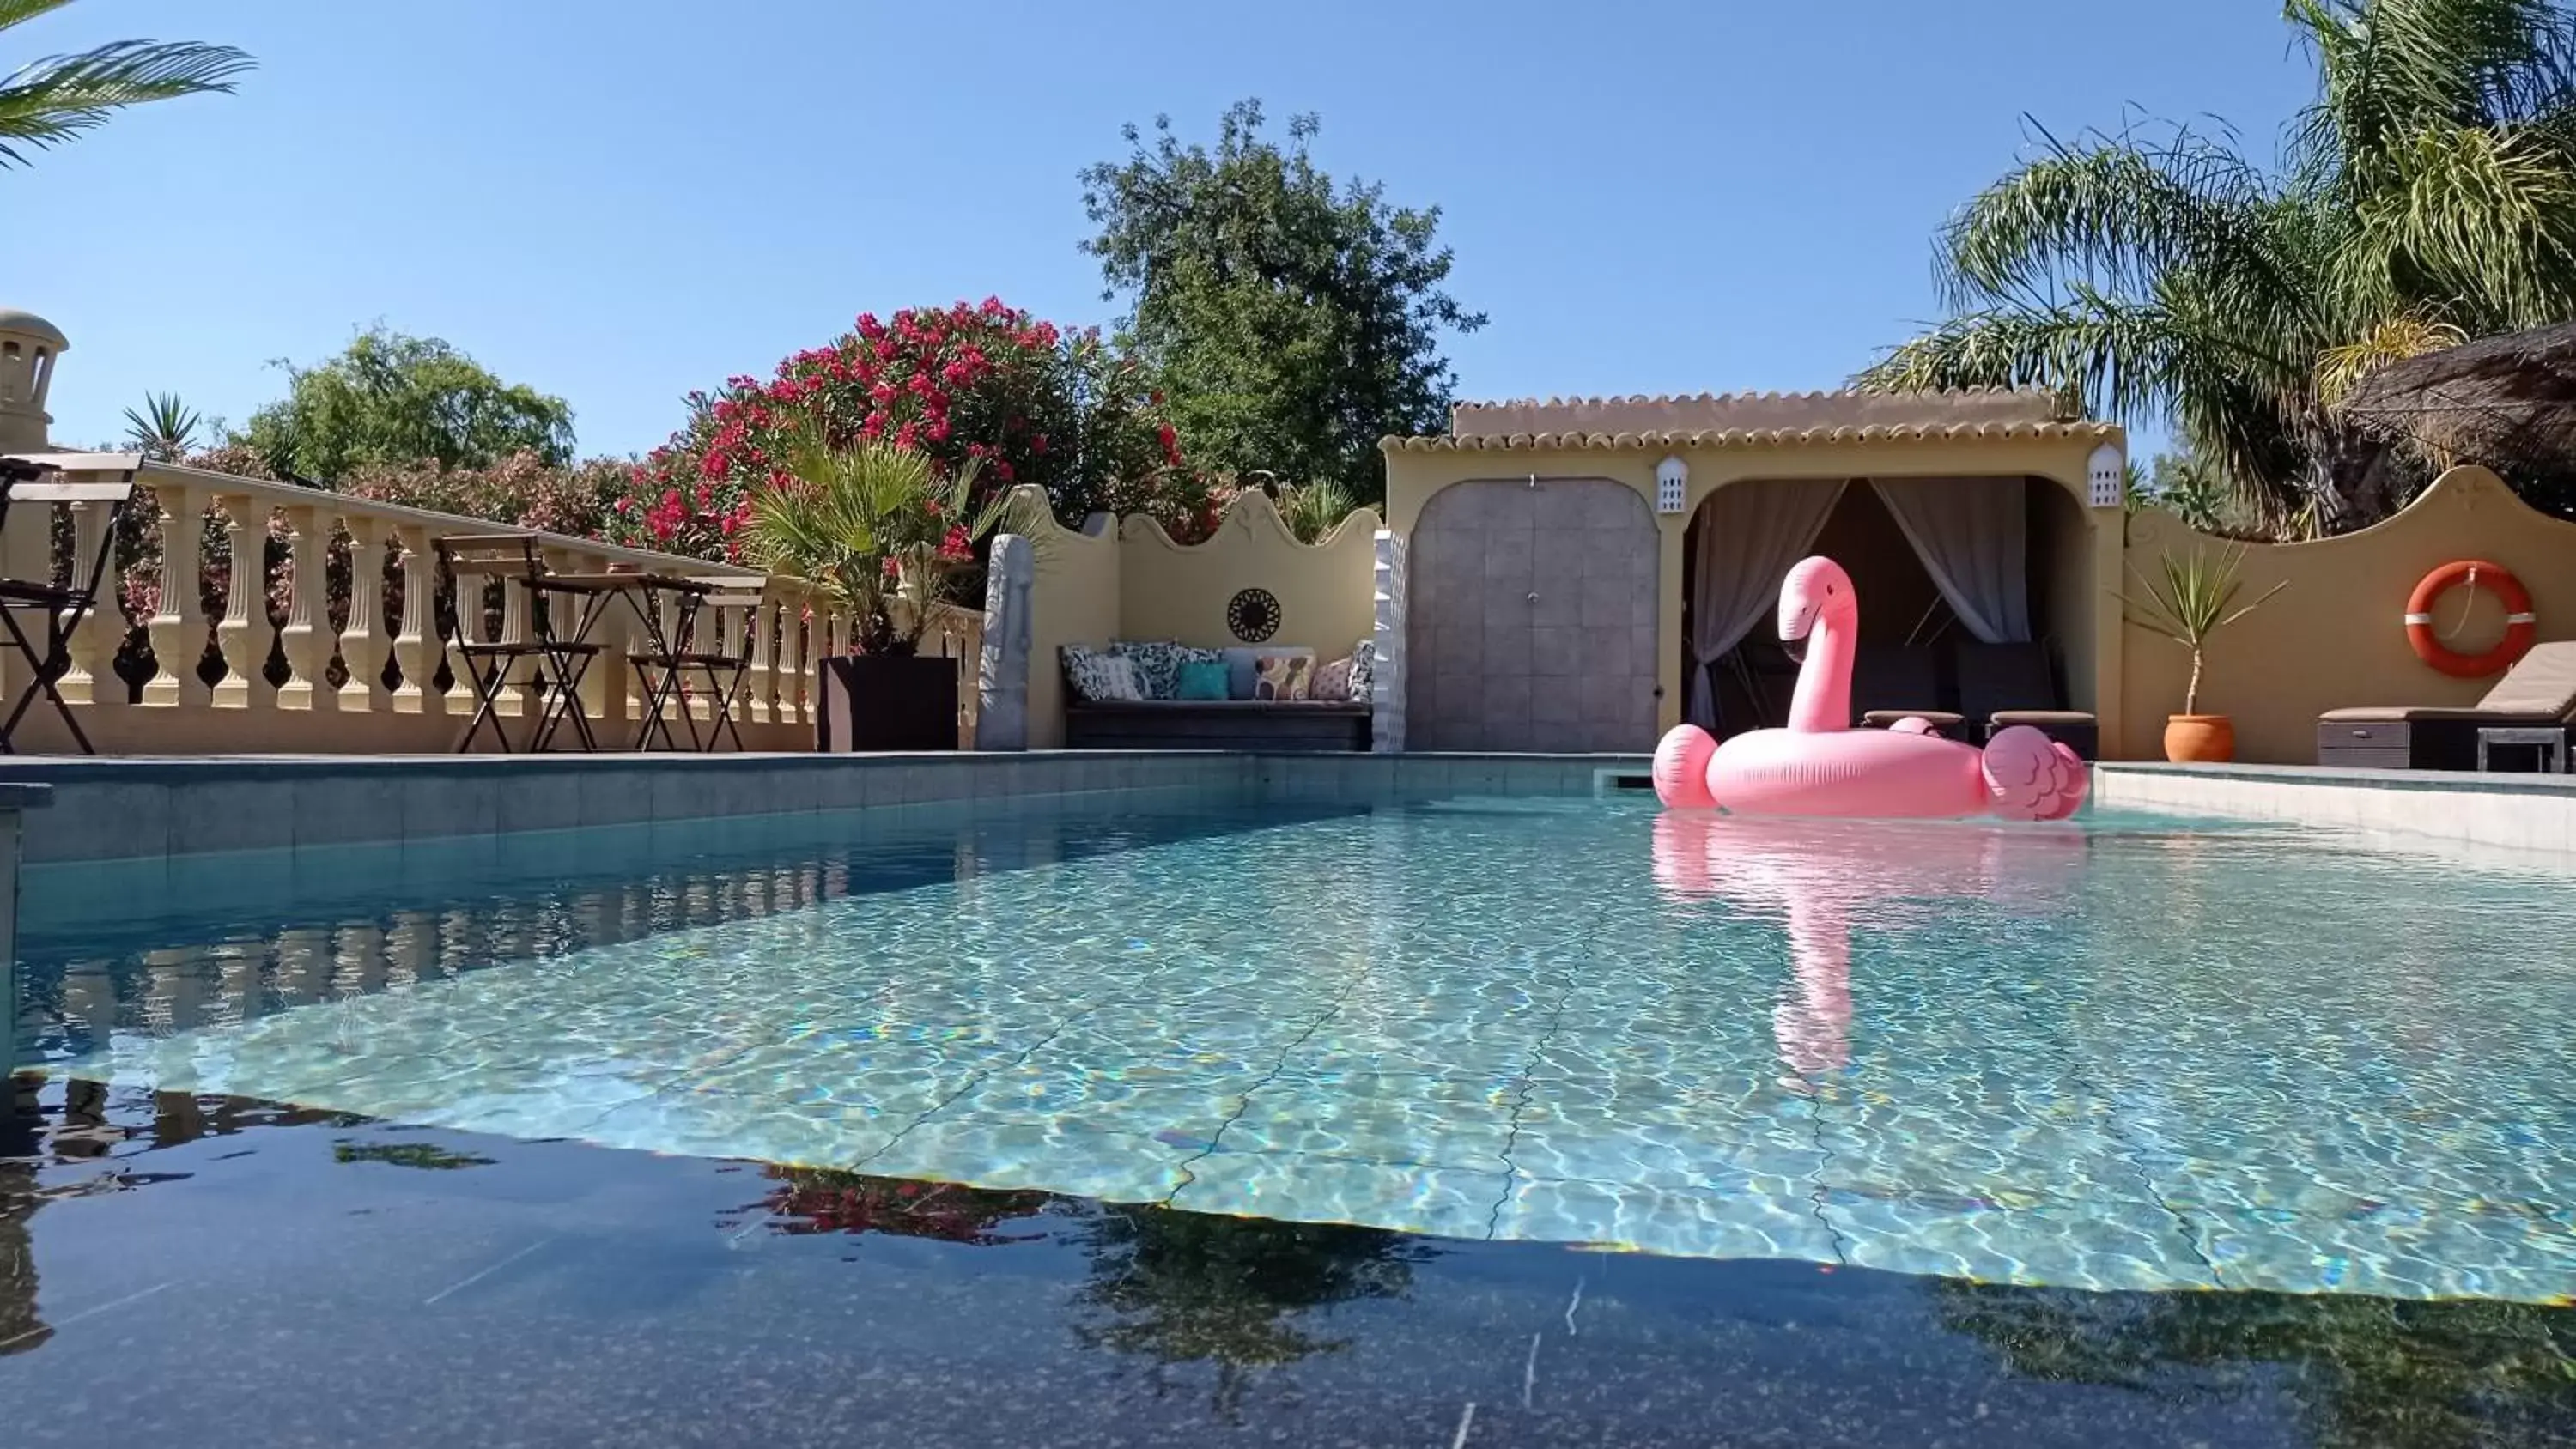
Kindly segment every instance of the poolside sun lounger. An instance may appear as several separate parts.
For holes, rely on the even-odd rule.
[[[2085,761],[2095,759],[2098,748],[2098,721],[2093,713],[2064,709],[2046,644],[2036,642],[1991,644],[1962,641],[1955,653],[1961,711],[1975,729],[1974,741],[1980,743],[2006,727],[2030,726],[2069,748]]]
[[[2330,710],[2318,718],[2317,764],[2358,768],[2475,770],[2480,729],[2564,727],[2576,713],[2576,640],[2536,644],[2506,672],[2474,707],[2361,707]]]
[[[1908,717],[1922,717],[1941,735],[1960,739],[1964,717],[1945,705],[1949,694],[1941,686],[1938,653],[1930,646],[1881,644],[1864,641],[1859,645],[1854,661],[1852,701],[1862,727],[1887,728]]]

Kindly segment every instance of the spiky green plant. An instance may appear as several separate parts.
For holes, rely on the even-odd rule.
[[[1892,350],[1859,378],[1863,386],[1893,390],[2003,384],[2056,391],[2097,417],[2170,419],[2190,451],[2213,464],[2250,513],[2277,526],[2314,507],[2329,532],[2365,525],[2401,506],[2422,471],[2334,411],[2336,395],[2370,367],[2468,338],[2553,323],[2576,314],[2576,9],[2563,0],[2287,0],[2282,13],[2315,64],[2314,95],[2290,126],[2276,167],[2247,159],[2233,136],[2138,123],[2064,143],[2035,126],[2039,154],[1975,196],[1946,227],[1936,248],[1949,320]]]
[[[862,646],[866,652],[908,654],[916,650],[935,606],[950,599],[956,579],[976,566],[975,545],[1008,523],[1029,531],[1015,494],[975,504],[980,468],[974,460],[943,480],[930,457],[879,440],[836,446],[816,427],[799,427],[788,436],[783,462],[789,480],[754,495],[749,528],[749,554],[770,571],[806,579],[853,610],[865,631]]]
[[[1278,491],[1277,502],[1282,517],[1293,536],[1307,544],[1318,543],[1360,506],[1348,489],[1331,480],[1318,480],[1306,484],[1283,487]]]
[[[2182,714],[2197,714],[2197,698],[2203,676],[2206,650],[2212,637],[2288,587],[2286,579],[2252,602],[2239,606],[2234,603],[2242,587],[2238,575],[2246,549],[2240,544],[2214,555],[2199,550],[2183,556],[2170,551],[2161,554],[2156,577],[2130,566],[2145,596],[2123,595],[2137,622],[2190,650],[2192,663]]]
[[[124,415],[128,428],[127,437],[147,458],[156,461],[177,461],[196,449],[203,423],[202,415],[187,407],[176,393],[147,393],[142,409],[126,408]]]
[[[134,105],[207,93],[232,93],[234,79],[257,65],[249,55],[232,47],[198,42],[117,41],[79,53],[39,58],[0,80],[0,167],[32,165],[32,152],[58,145],[104,123],[114,112]],[[71,0],[0,0],[0,33],[66,6]]]

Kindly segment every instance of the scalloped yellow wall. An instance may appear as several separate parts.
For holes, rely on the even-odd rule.
[[[2415,658],[2401,623],[2408,596],[2424,574],[2453,559],[2484,559],[2509,569],[2532,595],[2540,640],[2576,638],[2576,525],[2533,512],[2486,468],[2450,470],[2402,514],[2364,532],[2314,542],[2247,547],[2239,576],[2248,601],[2286,581],[2283,592],[2217,636],[2207,661],[2199,708],[2233,718],[2239,760],[2256,763],[2313,764],[2317,716],[2332,708],[2375,705],[2459,706],[2474,704],[2496,681],[2452,679]],[[2132,623],[2124,652],[2127,755],[2159,758],[2165,717],[2180,710],[2190,667],[2186,650]],[[2165,550],[2227,549],[2161,512],[2143,512],[2129,520],[2128,561],[2151,575]],[[2455,590],[2436,605],[2436,628],[2457,635],[2462,652],[2474,652],[2499,636],[2503,623],[2490,594],[2463,614],[2466,592]]]
[[[1214,537],[1197,545],[1177,545],[1141,514],[1095,536],[1108,520],[1095,517],[1081,533],[1046,524],[1034,541],[1038,557],[1032,587],[1027,740],[1032,749],[1059,748],[1063,741],[1062,645],[1104,647],[1117,640],[1168,639],[1209,648],[1238,644],[1226,621],[1228,603],[1244,588],[1266,588],[1280,603],[1282,620],[1271,642],[1312,647],[1321,661],[1343,657],[1373,632],[1374,536],[1380,522],[1374,510],[1357,510],[1316,546],[1296,542],[1265,495],[1247,493],[1229,506]]]
[[[1374,511],[1359,510],[1317,545],[1299,544],[1260,494],[1228,512],[1216,533],[1202,544],[1174,545],[1149,519],[1131,517],[1122,529],[1119,626],[1124,639],[1169,639],[1193,646],[1219,648],[1244,643],[1230,631],[1228,605],[1241,590],[1258,587],[1280,602],[1280,624],[1269,642],[1313,648],[1320,662],[1344,657],[1373,632]]]

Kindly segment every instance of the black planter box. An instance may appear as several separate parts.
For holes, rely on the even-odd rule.
[[[826,659],[821,668],[816,748],[825,752],[882,751],[953,751],[959,747],[959,659],[937,655],[861,655]]]

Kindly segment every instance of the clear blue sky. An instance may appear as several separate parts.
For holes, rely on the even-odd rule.
[[[1948,211],[2020,152],[2024,111],[2062,135],[2119,121],[2127,104],[2167,117],[2223,116],[2266,156],[2308,81],[2274,5],[2255,0],[1850,0],[1828,5],[1701,0],[1059,3],[1055,0],[742,0],[718,6],[663,0],[83,0],[0,39],[0,67],[118,37],[193,38],[239,44],[262,62],[236,95],[147,107],[1,178],[0,302],[45,313],[72,338],[53,401],[59,442],[105,442],[145,390],[170,390],[237,425],[284,386],[269,359],[318,360],[371,320],[450,340],[502,374],[569,398],[585,453],[648,448],[682,421],[681,395],[837,335],[857,312],[996,294],[1061,322],[1107,321],[1074,173],[1121,150],[1119,126],[1167,112],[1195,138],[1237,97],[1323,116],[1319,158],[1333,173],[1382,180],[1395,201],[1442,206],[1456,295],[1492,320],[1453,348],[1465,397],[1830,387],[1935,311],[1928,237]]]

